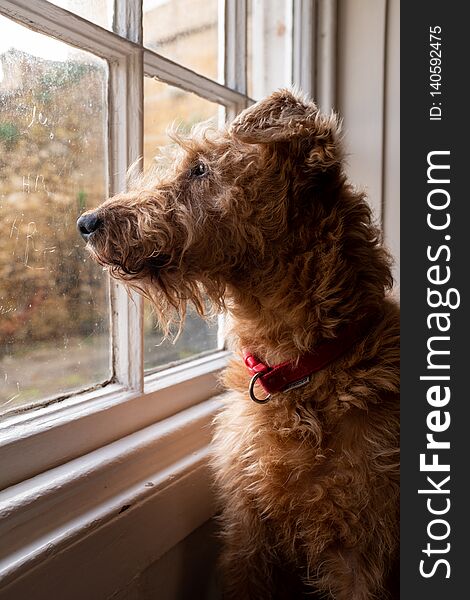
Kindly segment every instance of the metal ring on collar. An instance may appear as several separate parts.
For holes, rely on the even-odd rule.
[[[254,386],[259,377],[261,377],[263,373],[256,373],[252,378],[249,385],[249,390],[250,398],[255,402],[259,404],[263,404],[268,402],[271,398],[271,394],[268,394],[265,399],[260,399],[255,396],[254,390]]]

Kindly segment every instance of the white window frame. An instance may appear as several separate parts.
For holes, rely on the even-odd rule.
[[[0,423],[0,512],[9,515],[0,527],[3,550],[0,554],[0,580],[4,576],[7,582],[39,560],[52,538],[57,548],[73,543],[75,535],[93,522],[96,528],[111,518],[124,498],[145,498],[163,493],[168,482],[183,481],[190,471],[197,477],[204,473],[209,440],[209,423],[221,404],[215,397],[219,392],[218,377],[230,354],[224,349],[148,376],[143,368],[143,300],[136,293],[129,295],[121,284],[110,281],[114,381],[110,385],[4,417]],[[108,31],[44,0],[1,0],[0,13],[30,28],[90,52],[109,61],[108,125],[110,194],[125,190],[127,169],[143,154],[143,84],[144,74],[224,106],[228,120],[252,102],[246,94],[246,22],[247,0],[219,0],[219,47],[226,47],[222,54],[225,85],[207,78],[144,47],[142,43],[142,6],[140,0],[115,0],[115,32]],[[313,92],[313,77],[305,57],[311,60],[313,31],[307,26],[314,22],[317,0],[293,0],[293,76],[306,92]],[[182,538],[213,511],[209,499],[205,508],[197,511],[177,533]],[[152,481],[153,485],[144,489],[132,479],[131,473],[138,473],[139,481]],[[82,500],[91,488],[94,494],[92,503]]]
[[[227,361],[228,353],[223,349],[155,374],[145,375],[143,363],[143,300],[136,292],[129,295],[122,285],[110,280],[110,304],[112,327],[113,383],[91,392],[71,394],[64,398],[57,398],[48,405],[4,416],[0,425],[0,489],[124,436],[214,395],[217,388],[217,374]],[[171,61],[142,46],[141,2],[132,0],[116,1],[115,25],[118,35],[50,3],[39,0],[5,0],[0,9],[4,15],[36,30],[93,53],[108,61],[109,69],[108,116],[109,130],[109,190],[111,195],[125,189],[127,169],[143,154],[143,75],[150,76],[224,106],[229,115],[236,114],[250,102],[245,94],[237,91],[236,78],[231,77],[232,88],[220,84]],[[39,449],[32,455],[23,451],[28,442]],[[92,416],[101,424],[90,431],[89,423]],[[64,427],[68,433],[62,445],[57,443]],[[236,27],[244,26],[239,16]],[[191,380],[190,389],[184,384]]]

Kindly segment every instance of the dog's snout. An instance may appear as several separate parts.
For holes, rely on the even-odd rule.
[[[84,239],[88,241],[91,235],[98,230],[102,223],[102,219],[98,217],[97,213],[89,213],[91,214],[82,215],[77,221],[77,228],[80,234]]]

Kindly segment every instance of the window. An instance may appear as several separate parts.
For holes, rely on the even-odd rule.
[[[0,141],[3,145],[1,215],[9,233],[0,253],[1,355],[2,380],[0,411],[7,414],[111,383],[142,389],[144,374],[198,356],[221,350],[215,323],[206,323],[189,312],[185,329],[175,344],[161,338],[149,305],[127,306],[135,321],[133,328],[110,306],[129,302],[119,287],[108,282],[106,274],[91,261],[75,230],[76,217],[125,185],[125,173],[131,162],[130,147],[137,156],[143,151],[144,168],[149,166],[160,146],[169,142],[165,131],[172,121],[185,130],[201,120],[222,121],[227,108],[235,111],[246,104],[245,96],[227,90],[182,67],[177,73],[189,81],[167,76],[156,54],[146,50],[135,55],[135,48],[122,43],[117,35],[111,36],[124,56],[110,75],[109,70],[116,57],[91,37],[85,45],[72,39],[67,43],[1,16],[2,39],[0,45],[2,117]],[[146,47],[215,79],[218,73],[218,2],[174,0],[143,2],[143,41]],[[124,17],[114,13],[112,1],[58,0],[54,4],[108,29],[137,31],[140,16],[134,15],[135,23],[121,22]],[[132,87],[140,88],[142,63],[146,63],[142,92],[133,105],[121,98],[108,107],[108,96],[124,77]],[[143,354],[118,360],[125,346],[139,348],[143,337]],[[74,38],[61,23],[60,37]],[[59,24],[47,18],[48,32]],[[109,156],[126,152],[124,161]],[[129,128],[131,118],[139,127]],[[172,64],[162,61],[168,70]],[[143,126],[143,137],[137,133]]]
[[[205,120],[222,123],[253,102],[246,91],[257,98],[277,86],[291,84],[295,68],[296,10],[313,10],[313,2],[246,0],[124,0],[117,2],[110,0],[4,0],[0,7],[0,183],[0,215],[5,233],[0,252],[0,449],[5,468],[0,468],[0,487],[18,482],[139,430],[205,400],[218,392],[217,374],[228,359],[218,322],[206,323],[189,312],[185,330],[175,345],[162,341],[150,308],[137,294],[130,294],[91,262],[74,228],[78,214],[125,188],[127,170],[148,167],[161,145],[167,143],[166,128],[173,120],[183,129]],[[271,38],[282,39],[283,67],[268,56]]]

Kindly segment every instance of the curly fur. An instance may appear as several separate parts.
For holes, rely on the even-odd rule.
[[[193,302],[200,314],[225,309],[230,317],[229,339],[235,355],[223,378],[231,392],[215,423],[213,462],[221,509],[221,531],[226,544],[222,559],[227,599],[293,598],[292,579],[302,580],[307,589],[339,600],[387,598],[387,579],[398,550],[399,338],[399,308],[385,295],[392,283],[389,260],[363,194],[354,189],[345,178],[337,117],[321,114],[313,103],[285,89],[243,111],[227,130],[198,129],[187,138],[174,134],[178,146],[167,169],[159,168],[128,191],[105,202],[97,211],[103,225],[91,238],[91,253],[116,276],[151,299],[166,330],[184,317],[187,303]],[[341,326],[375,315],[381,310],[384,318],[338,360],[313,376],[308,386],[275,395],[266,406],[252,403],[247,393],[249,375],[240,358],[242,348],[247,348],[268,365],[299,357],[323,340],[336,337]]]

